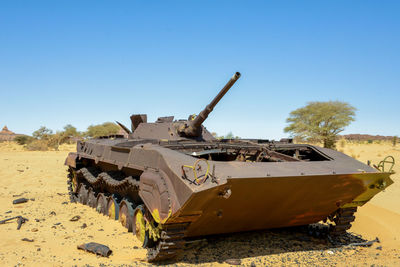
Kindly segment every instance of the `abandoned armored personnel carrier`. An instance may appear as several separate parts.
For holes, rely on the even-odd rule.
[[[192,115],[186,120],[176,120],[172,117],[160,117],[156,122],[148,123],[146,115],[131,115],[131,130],[120,124],[130,137],[112,136],[77,142],[77,152],[69,154],[65,164],[69,166],[68,182],[71,200],[85,204],[110,217],[121,222],[129,231],[133,232],[147,250],[148,261],[161,261],[173,258],[183,250],[186,238],[215,234],[294,226],[308,225],[324,220],[328,220],[330,235],[340,235],[351,227],[357,207],[366,203],[376,194],[391,184],[390,173],[377,170],[337,151],[305,144],[293,144],[289,138],[278,141],[248,139],[216,140],[202,124],[225,94],[240,77],[240,73],[236,73],[206,108],[196,116]]]

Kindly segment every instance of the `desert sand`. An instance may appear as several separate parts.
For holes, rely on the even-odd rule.
[[[13,143],[0,143],[0,219],[21,215],[29,219],[18,231],[16,221],[0,225],[0,265],[5,266],[97,266],[104,265],[109,266],[150,265],[144,261],[146,251],[141,248],[135,237],[116,221],[111,220],[86,206],[69,203],[66,181],[67,169],[64,165],[64,160],[68,152],[73,150],[74,146],[62,146],[59,151],[30,152]],[[391,177],[396,182],[356,212],[356,220],[349,232],[351,242],[359,240],[371,240],[378,236],[381,242],[375,243],[370,247],[350,247],[342,244],[334,245],[326,240],[310,237],[297,229],[281,229],[210,237],[187,246],[184,254],[174,263],[180,266],[193,265],[228,265],[225,261],[229,259],[239,259],[243,266],[288,265],[380,265],[391,266],[400,265],[400,176],[396,174]],[[376,164],[388,154],[400,160],[400,145],[396,149],[389,144],[346,144],[339,149],[363,162],[370,160]],[[109,258],[100,257],[77,249],[77,245],[92,241],[105,244],[114,251]],[[30,199],[27,203],[13,205],[12,200],[22,197]],[[71,218],[78,215],[82,218],[72,223]],[[400,174],[400,163],[393,169]],[[23,237],[33,240],[33,242],[22,241]]]

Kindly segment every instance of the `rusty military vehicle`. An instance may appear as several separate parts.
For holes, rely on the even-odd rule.
[[[236,73],[207,107],[196,116],[192,115],[186,120],[174,120],[174,116],[160,117],[156,122],[148,123],[146,115],[131,115],[131,130],[120,124],[130,137],[110,136],[77,142],[77,152],[69,154],[65,164],[69,166],[68,182],[71,200],[85,204],[110,217],[121,222],[129,231],[133,232],[148,251],[147,255],[149,263],[171,259],[181,252],[187,238],[216,234],[306,225],[328,220],[330,235],[340,235],[351,227],[357,207],[366,203],[376,194],[394,182],[389,177],[392,172],[382,172],[337,151],[306,144],[295,144],[288,138],[278,142],[265,140],[245,139],[220,140],[215,138],[202,124],[225,94],[240,77],[240,73]]]

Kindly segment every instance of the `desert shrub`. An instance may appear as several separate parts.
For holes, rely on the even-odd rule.
[[[45,140],[33,140],[32,142],[28,143],[25,147],[27,150],[32,151],[45,151],[49,150],[48,142]]]
[[[17,144],[21,145],[25,145],[30,143],[34,140],[36,139],[30,136],[25,135],[21,135],[16,137],[15,136],[14,140]]]
[[[346,141],[343,137],[341,140],[340,138],[339,145],[341,148],[344,148],[346,144]]]
[[[88,137],[95,137],[111,135],[119,133],[120,127],[114,123],[110,122],[105,122],[105,123],[98,125],[90,125],[87,129],[86,133],[84,134]]]
[[[368,140],[367,142],[368,144],[372,144],[373,142],[373,140]]]

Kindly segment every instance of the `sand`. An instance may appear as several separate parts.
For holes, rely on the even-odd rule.
[[[26,151],[20,146],[10,143],[0,143],[0,219],[21,215],[29,219],[19,231],[15,221],[0,226],[0,266],[70,266],[74,265],[81,266],[87,265],[94,266],[148,265],[144,260],[146,251],[141,248],[135,237],[116,221],[111,220],[88,207],[80,204],[71,204],[67,194],[65,158],[68,152],[73,150],[73,146],[62,146],[59,151],[32,152]],[[400,264],[400,183],[398,175],[394,175],[395,184],[358,210],[350,235],[353,240],[370,240],[377,237],[382,241],[367,248],[359,247],[334,246],[324,239],[311,238],[297,230],[283,229],[236,234],[213,237],[189,245],[176,264],[180,266],[193,265],[229,265],[224,260],[231,259],[240,259],[242,265],[248,266],[281,265],[369,265],[373,264],[394,266]],[[387,155],[393,155],[396,159],[400,159],[400,148],[394,148],[388,144],[372,144],[356,145],[347,144],[340,149],[364,162],[371,160],[376,163]],[[100,257],[77,249],[77,245],[91,241],[108,245],[114,252],[109,258]],[[27,203],[13,205],[12,200],[21,197],[30,198]],[[78,215],[82,218],[72,223],[71,218]],[[400,165],[396,165],[395,172],[400,173]],[[23,238],[33,239],[33,242],[22,241]]]

